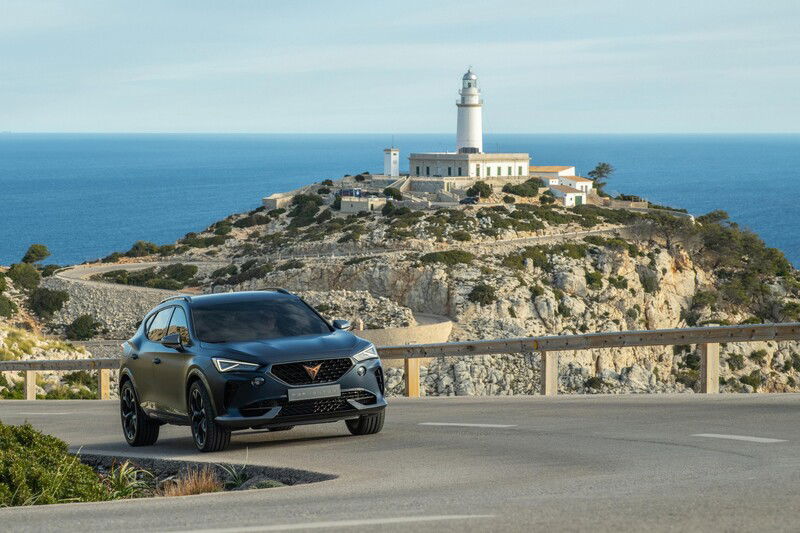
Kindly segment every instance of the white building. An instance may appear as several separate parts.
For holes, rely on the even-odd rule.
[[[477,77],[470,69],[462,78],[462,86],[460,92],[460,100],[456,103],[458,112],[457,125],[456,152],[411,153],[409,157],[409,173],[411,177],[432,177],[455,178],[448,181],[450,187],[467,188],[477,180],[502,179],[517,178],[513,181],[523,181],[529,177],[528,171],[530,160],[529,153],[484,153],[482,139],[482,101]]]
[[[577,189],[563,185],[551,185],[549,188],[557,199],[559,199],[564,207],[572,207],[586,204],[586,193]]]
[[[575,176],[575,166],[529,166],[529,174],[531,177],[548,178],[557,178],[563,176]]]
[[[388,148],[384,150],[384,175],[391,177],[399,177],[399,149],[395,148]]]
[[[587,194],[591,193],[593,186],[593,180],[584,177],[572,175],[574,176],[561,176],[557,178],[558,184],[563,185],[577,189]]]
[[[356,213],[368,211],[377,211],[381,210],[388,200],[383,197],[366,197],[342,196],[340,211],[342,213]]]

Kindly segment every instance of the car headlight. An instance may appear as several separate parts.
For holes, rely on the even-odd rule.
[[[221,358],[212,358],[214,365],[219,372],[223,373],[231,371],[254,371],[262,365],[258,364],[240,361]]]
[[[367,348],[352,356],[356,362],[362,362],[370,359],[374,359],[378,358],[377,348],[371,343]]]

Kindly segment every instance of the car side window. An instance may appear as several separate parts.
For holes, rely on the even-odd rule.
[[[189,337],[188,324],[184,310],[180,307],[176,307],[171,319],[167,334],[172,334],[176,333],[180,334],[181,342],[184,344],[189,344]]]
[[[151,322],[147,331],[147,336],[149,340],[156,342],[160,342],[166,334],[172,312],[174,308],[170,307],[160,311]]]

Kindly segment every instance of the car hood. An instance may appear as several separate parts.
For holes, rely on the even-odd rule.
[[[257,362],[263,364],[308,360],[336,358],[350,356],[367,347],[368,342],[346,331],[337,331],[329,334],[313,335],[254,341],[223,343],[203,343],[203,347],[210,351],[217,352],[214,356],[227,357],[236,357],[248,362]]]

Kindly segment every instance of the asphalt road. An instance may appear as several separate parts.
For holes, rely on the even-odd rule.
[[[166,428],[156,447],[132,450],[121,440],[116,402],[76,401],[0,401],[0,417],[6,424],[27,421],[87,452],[157,456],[217,462],[225,461],[290,467],[338,475],[335,480],[275,489],[174,498],[155,498],[95,504],[73,504],[0,510],[0,528],[4,531],[273,531],[319,529],[405,531],[653,530],[658,531],[798,531],[800,525],[800,395],[684,395],[393,399],[382,434],[352,438],[342,423],[294,428],[291,432],[235,434],[228,452],[208,455],[195,454],[186,428]]]

